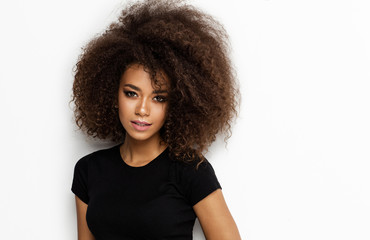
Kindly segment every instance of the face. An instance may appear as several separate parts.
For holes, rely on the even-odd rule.
[[[160,141],[160,136],[159,131],[162,127],[166,119],[168,91],[167,84],[169,83],[167,78],[159,82],[160,86],[154,88],[149,74],[145,72],[142,65],[133,64],[125,71],[121,78],[118,96],[118,101],[119,117],[122,124],[126,131],[126,138],[130,138],[141,141],[149,140]]]

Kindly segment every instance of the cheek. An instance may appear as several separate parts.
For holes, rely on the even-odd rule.
[[[167,113],[167,104],[162,104],[164,105],[157,106],[153,109],[152,113],[154,113],[156,118],[159,120],[165,121],[165,120]]]
[[[129,101],[126,101],[121,98],[122,99],[119,99],[118,105],[118,109],[120,118],[124,117],[128,117],[127,116],[132,110],[131,108],[133,107],[132,104],[129,104]]]

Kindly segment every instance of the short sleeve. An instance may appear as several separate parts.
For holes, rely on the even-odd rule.
[[[84,158],[82,158],[75,164],[72,185],[71,189],[73,193],[77,196],[84,202],[88,205],[89,200],[88,191],[88,160],[85,156]]]
[[[185,189],[185,193],[191,205],[193,206],[200,201],[219,188],[222,189],[220,184],[217,178],[214,170],[211,164],[206,160],[200,164],[198,169],[194,168],[194,166],[188,166],[184,171],[184,175],[186,184]]]

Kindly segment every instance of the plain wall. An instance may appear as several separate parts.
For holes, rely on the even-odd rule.
[[[370,147],[370,2],[363,0],[314,0],[308,1],[286,0],[271,0],[221,1],[199,0],[190,2],[200,7],[223,23],[230,36],[233,60],[240,84],[242,99],[239,115],[226,149],[221,139],[217,140],[206,155],[214,167],[230,210],[238,226],[243,240],[285,240],[370,239]],[[83,46],[115,20],[124,1],[112,0],[97,1],[85,0],[72,1],[20,0],[0,2],[0,131],[1,135],[0,188],[0,239],[77,239],[77,232],[74,196],[70,190],[75,162],[84,155],[109,145],[89,140],[74,126],[72,108],[69,104],[73,79],[72,69]],[[198,223],[194,232],[194,239],[204,239]]]

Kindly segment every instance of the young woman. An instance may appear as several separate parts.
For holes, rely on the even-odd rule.
[[[208,15],[180,1],[146,1],[136,3],[124,9],[118,21],[112,24],[105,32],[88,43],[77,64],[73,89],[76,124],[90,136],[113,141],[116,145],[110,148],[94,152],[80,159],[75,165],[72,191],[75,192],[79,240],[148,239],[191,239],[194,222],[197,216],[207,239],[240,239],[237,227],[226,205],[221,188],[211,164],[202,155],[216,138],[217,133],[226,133],[226,138],[230,136],[230,125],[236,114],[237,98],[238,94],[228,54],[227,35],[222,26]]]

